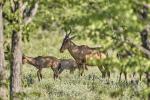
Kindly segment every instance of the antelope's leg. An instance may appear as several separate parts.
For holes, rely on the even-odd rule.
[[[56,79],[58,75],[57,76],[58,72],[55,71],[57,70],[53,69],[53,79],[55,80]]]
[[[150,87],[150,72],[146,71],[148,72],[145,72],[147,81],[147,86]],[[149,95],[150,97],[150,94]]]
[[[54,81],[57,77],[58,79],[58,75],[55,71],[54,73]]]
[[[106,76],[104,69],[104,67],[102,66],[98,66],[98,67],[102,74],[102,78],[105,78],[105,74]]]
[[[133,72],[133,79],[135,77],[136,73],[137,72]]]
[[[86,70],[87,66],[85,64],[84,62],[83,67],[81,75],[82,73],[81,77],[83,75],[84,71],[85,68]]]
[[[106,74],[105,77],[107,74],[107,80],[109,84],[110,75],[110,72],[108,66],[104,66],[105,71],[103,72]]]
[[[110,72],[108,66],[104,66],[105,72],[105,74],[107,74],[108,79],[109,81],[110,76]],[[106,75],[105,75],[105,76],[106,76]]]
[[[60,63],[57,71],[59,75],[63,72],[64,69],[62,65]]]
[[[40,81],[39,71],[38,69],[37,74],[38,80]]]
[[[82,76],[84,72],[85,67],[86,69],[86,64],[84,62],[81,67],[82,68],[81,75]]]
[[[142,78],[142,72],[140,72],[139,74],[140,82]]]
[[[83,70],[83,65],[82,64],[78,64],[79,74],[79,76],[82,76]]]
[[[127,72],[125,70],[124,73],[125,80],[127,83]]]
[[[121,70],[119,77],[119,81],[120,83],[121,79],[122,72]]]
[[[51,68],[53,71],[53,77],[54,81],[56,76],[55,75],[55,70],[52,66]]]
[[[85,63],[86,63],[86,58],[83,58],[85,59],[81,62],[84,64],[83,68],[84,66],[85,70],[89,70],[88,69]]]
[[[75,70],[74,66],[73,68],[70,69],[70,74],[73,74]]]
[[[85,70],[88,70],[87,66],[85,64]]]
[[[79,75],[80,77],[80,71],[81,69],[79,65],[78,64]]]
[[[136,77],[136,72],[133,72],[132,74],[131,81],[135,81]]]
[[[107,74],[109,80],[110,78],[110,71],[108,69]]]
[[[56,77],[54,72],[53,77],[54,81],[55,80],[55,76]]]
[[[40,77],[42,81],[42,77],[43,78],[41,73],[42,69],[39,69]]]
[[[71,75],[73,73],[73,69],[71,67],[70,72]]]
[[[84,70],[84,68],[82,68],[81,73],[80,75],[83,76]]]
[[[87,69],[87,67],[85,63],[87,61],[84,59],[79,63],[81,66],[81,71],[80,75],[83,76],[84,70],[85,69]]]
[[[58,66],[57,70],[59,75],[60,74],[61,74],[64,69],[62,67],[61,62]]]
[[[58,79],[59,74],[57,70],[54,70],[53,74],[54,73],[53,75],[54,81],[57,77]]]
[[[58,72],[59,76],[63,71],[64,69],[60,69]]]
[[[80,68],[79,67],[80,76],[82,76],[84,72],[84,69],[82,64]]]
[[[61,63],[60,62],[56,62],[52,64],[54,65],[51,66],[51,70],[52,69],[54,74],[53,75],[54,81],[57,77],[58,79],[59,74],[59,70],[61,67]]]

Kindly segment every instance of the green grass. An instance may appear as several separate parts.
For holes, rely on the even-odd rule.
[[[36,75],[37,69],[31,65],[25,64],[22,68],[22,75],[23,89],[23,93],[21,97],[24,100],[140,100],[142,99],[140,94],[143,89],[145,88],[145,84],[141,81],[138,85],[132,84],[127,84],[124,82],[118,82],[118,77],[119,73],[114,71],[111,75],[110,83],[108,84],[107,85],[107,80],[101,78],[101,74],[98,68],[96,67],[89,67],[89,71],[85,71],[84,76],[80,77],[78,76],[79,74],[77,69],[74,74],[70,74],[69,71],[64,71],[61,75],[61,80],[53,80],[53,73],[51,69],[43,69],[42,72],[43,77],[42,81],[39,82]],[[31,36],[31,38],[30,42],[26,43],[23,44],[23,50],[25,55],[36,57],[35,56],[43,55],[44,56],[49,55],[54,56],[60,58],[69,58],[71,57],[67,51],[63,54],[59,53],[59,48],[60,48],[63,37],[57,34],[51,34],[47,32],[45,32],[41,34],[39,33],[33,36]],[[87,40],[78,41],[76,40],[74,41],[78,44],[86,44],[90,46],[94,46],[94,45],[91,41],[87,39]]]

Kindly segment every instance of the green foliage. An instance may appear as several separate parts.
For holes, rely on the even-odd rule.
[[[121,0],[119,1],[115,0],[111,1],[107,0],[108,1],[103,0],[99,0],[93,1],[92,0],[88,1],[84,0],[78,1],[69,1],[71,0],[65,1],[62,0],[58,1],[48,0],[47,2],[43,1],[41,1],[41,5],[36,22],[39,23],[40,27],[42,26],[43,29],[51,30],[56,28],[57,26],[57,29],[70,26],[72,27],[74,33],[79,35],[82,38],[89,37],[94,41],[101,43],[101,38],[104,41],[107,36],[112,36],[116,38],[120,38],[123,36],[130,34],[136,34],[142,27],[142,23],[138,20],[137,13],[135,13],[133,7],[137,6],[135,1],[125,0],[127,1]],[[129,19],[127,20],[124,19]]]
[[[130,73],[134,72],[143,73],[146,71],[150,71],[150,66],[149,59],[146,59],[144,54],[138,49],[133,47],[126,42],[128,38],[132,38],[136,44],[141,44],[140,36],[139,32],[148,24],[150,20],[149,15],[150,17],[149,9],[147,14],[148,18],[142,18],[140,12],[144,11],[143,4],[149,4],[150,0],[140,0],[142,1],[134,0],[40,0],[38,12],[31,23],[27,25],[23,25],[23,35],[22,39],[24,43],[22,47],[23,47],[23,53],[30,56],[48,55],[52,55],[61,58],[71,58],[70,54],[66,51],[63,55],[59,53],[59,49],[62,41],[65,27],[67,29],[72,28],[72,34],[78,37],[73,41],[79,44],[85,44],[89,46],[98,45],[103,47],[101,51],[103,51],[108,54],[108,58],[99,62],[94,60],[93,59],[92,63],[105,66],[112,71],[117,69],[117,73],[122,70]],[[47,96],[52,96],[52,99],[58,98],[53,95],[53,90],[59,94],[63,92],[65,93],[62,97],[62,99],[70,99],[71,95],[76,93],[83,97],[82,99],[87,99],[86,95],[90,94],[91,98],[90,99],[101,98],[100,95],[103,98],[108,99],[107,97],[105,98],[105,93],[114,98],[122,98],[123,95],[128,94],[130,95],[135,93],[133,93],[131,87],[126,88],[122,88],[122,86],[116,90],[110,90],[108,87],[112,85],[105,85],[101,83],[97,82],[92,83],[91,80],[79,80],[76,77],[75,80],[68,79],[66,78],[70,78],[68,74],[65,75],[66,80],[62,82],[63,86],[61,90],[56,86],[61,85],[57,82],[53,84],[53,80],[49,80],[45,83],[37,84],[33,78],[37,77],[35,72],[33,75],[33,70],[27,68],[23,74],[24,75],[23,80],[24,88],[26,86],[25,93],[17,95],[22,96],[29,98],[35,97],[34,99],[41,97]],[[10,41],[12,30],[19,30],[21,23],[17,23],[22,19],[19,15],[19,10],[14,13],[11,12],[11,8],[10,1],[6,0],[4,7],[4,26],[5,44],[4,42],[6,57],[7,61],[10,57],[10,53],[11,41]],[[125,49],[133,52],[133,56],[122,59],[117,58],[117,52],[123,53]],[[27,0],[27,7],[27,11],[31,8],[36,0]],[[149,93],[149,89],[142,89],[142,94],[141,98]],[[65,81],[69,81],[71,83],[64,84]],[[79,90],[76,90],[75,86],[78,86]],[[68,91],[69,86],[72,88]],[[87,83],[91,85],[83,85]],[[41,91],[45,91],[43,95]],[[34,87],[36,89],[31,91]],[[96,97],[92,98],[92,96],[93,95]],[[69,84],[73,84],[75,85],[67,85]],[[41,87],[43,88],[38,88],[38,86]],[[81,93],[86,93],[82,95]],[[78,97],[74,99],[79,99]],[[101,87],[100,85],[105,86]],[[47,75],[47,79],[49,78]]]
[[[149,3],[150,1],[145,1],[139,2],[135,0],[131,1],[132,0],[119,0],[121,1],[113,0],[98,0],[94,1],[92,0],[88,1],[84,0],[78,1],[73,0],[73,1],[68,0],[64,1],[64,0],[57,1],[51,0],[47,0],[47,2],[43,1],[41,1],[41,5],[38,12],[36,19],[35,18],[34,23],[36,23],[37,27],[41,27],[44,30],[53,31],[60,30],[57,32],[63,33],[61,29],[63,29],[66,27],[71,27],[72,31],[73,34],[77,35],[78,39],[83,39],[90,38],[94,43],[99,44],[107,50],[109,48],[115,48],[116,51],[121,51],[122,53],[124,49],[129,49],[132,47],[126,43],[125,42],[128,37],[133,38],[135,43],[139,43],[140,41],[139,33],[144,26],[145,28],[146,23],[149,19],[150,18],[142,20],[141,21],[139,12],[137,11],[141,11],[144,4]],[[126,63],[121,63],[127,66],[132,66],[132,65],[136,66],[135,61],[131,61],[128,58],[128,62],[126,59]],[[137,52],[137,50],[132,52]]]

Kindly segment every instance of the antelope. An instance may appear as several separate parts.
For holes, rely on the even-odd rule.
[[[53,77],[54,79],[58,77],[58,72],[57,74],[58,71],[59,61],[60,60],[55,57],[51,56],[42,56],[34,57],[30,57],[23,55],[22,60],[23,64],[27,63],[31,65],[32,65],[38,69],[37,74],[37,75],[39,82],[42,78],[42,76],[41,72],[43,68],[51,68],[53,71],[54,72]]]
[[[130,51],[125,49],[123,52],[117,53],[117,57],[120,61],[124,61],[125,60],[130,58],[128,57],[132,57],[132,59],[134,59],[133,56],[133,52]],[[119,81],[121,81],[121,76],[123,72],[125,79],[126,83],[127,81],[127,76],[126,67],[128,67],[128,65],[126,64],[121,66],[119,67],[121,67],[121,71],[119,77]],[[139,75],[139,79],[141,82],[142,74],[144,73],[140,72],[143,70],[141,69],[137,70],[139,71],[135,71],[132,73],[133,79],[135,76],[137,72]],[[134,62],[134,65],[130,66],[129,64],[130,67],[135,67],[138,66],[136,64],[137,62]],[[140,62],[141,61],[138,62],[139,64]],[[142,66],[141,64],[140,66]],[[133,81],[132,79],[131,81]],[[135,56],[135,53],[134,54]],[[135,69],[136,68],[134,68],[134,69]]]
[[[124,60],[129,58],[127,57],[132,57],[132,53],[130,51],[126,50],[123,51],[125,52],[117,53],[117,57],[118,59],[123,61]],[[127,74],[126,69],[127,65],[126,64],[121,66],[120,65],[121,69],[119,77],[119,81],[121,81],[122,72],[124,75],[126,83],[127,81]],[[134,76],[134,73],[133,74]]]
[[[58,68],[58,72],[60,75],[63,71],[63,70],[67,69],[65,70],[70,70],[70,73],[73,73],[78,66],[75,60],[71,59],[60,59],[60,63]]]
[[[106,54],[102,52],[101,53],[98,49],[100,48],[98,47],[93,48],[86,45],[79,45],[79,46],[77,45],[73,42],[71,41],[76,37],[74,36],[70,37],[71,29],[70,31],[67,35],[67,31],[65,37],[64,37],[60,50],[61,54],[62,53],[66,50],[68,50],[71,55],[75,60],[77,62],[79,71],[82,69],[81,74],[80,72],[81,77],[84,72],[84,69],[87,69],[87,66],[98,66],[101,72],[102,72],[102,75],[104,78],[105,74],[105,70],[103,66],[98,64],[90,63],[88,63],[93,61],[91,60],[95,60],[98,61],[98,62],[103,60],[106,59]],[[108,70],[107,73],[108,77],[110,77],[110,73]]]

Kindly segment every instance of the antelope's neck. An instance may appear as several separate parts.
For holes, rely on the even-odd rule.
[[[71,55],[74,59],[78,59],[75,57],[77,56],[79,52],[78,47],[76,44],[71,41],[69,45],[69,46],[68,50]]]
[[[30,57],[25,58],[27,59],[27,63],[31,65],[36,66],[36,62],[34,58]]]

